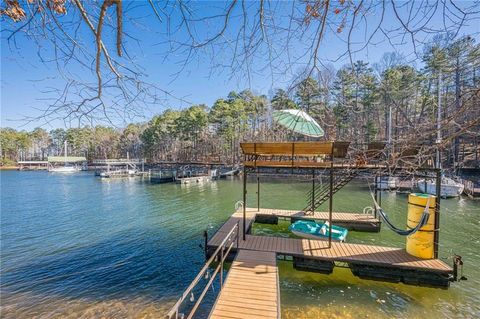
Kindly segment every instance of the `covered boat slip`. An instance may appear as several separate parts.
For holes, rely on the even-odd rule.
[[[243,202],[244,218],[247,218],[247,205],[246,186],[248,174],[254,174],[257,178],[257,214],[254,218],[259,222],[276,223],[279,217],[288,218],[292,220],[299,219],[317,220],[328,221],[331,226],[333,221],[339,226],[352,230],[369,231],[379,231],[381,224],[376,215],[376,211],[372,214],[337,213],[333,211],[333,195],[355,177],[357,173],[350,165],[342,160],[347,157],[350,142],[266,142],[258,143],[241,143],[241,147],[244,154],[243,183]],[[306,207],[298,211],[274,210],[261,209],[261,197],[260,176],[264,173],[262,169],[281,168],[292,168],[291,174],[295,175],[294,168],[303,170],[302,174],[310,172],[311,176],[312,187],[307,196]],[[325,184],[318,181],[316,171],[329,168],[328,177],[329,181]],[[316,208],[328,201],[328,212],[317,212]],[[335,172],[336,165],[342,168],[341,172]],[[246,228],[242,229],[245,239]],[[328,233],[332,234],[332,230],[330,225]],[[331,234],[327,239],[331,242]]]
[[[343,226],[349,222],[352,230],[357,225],[380,224],[376,209],[371,210],[371,214],[337,213],[333,211],[333,195],[348,183],[356,174],[357,169],[369,168],[369,158],[375,158],[382,146],[373,148],[357,163],[350,164],[353,157],[347,158],[349,142],[275,142],[271,143],[240,143],[245,157],[243,173],[243,196],[242,219],[238,211],[234,213],[227,223],[207,243],[207,252],[216,246],[231,223],[238,223],[243,233],[238,249],[268,251],[293,258],[295,268],[326,273],[331,273],[336,265],[349,266],[354,275],[364,278],[429,286],[448,287],[454,270],[438,258],[439,200],[436,201],[435,210],[434,241],[433,239],[434,255],[432,259],[424,259],[408,254],[405,249],[379,246],[332,242],[332,223]],[[312,189],[307,195],[308,202],[306,207],[300,211],[271,210],[261,209],[261,195],[260,177],[264,169],[279,167],[291,167],[293,176],[298,168],[303,174],[310,171],[311,175]],[[325,240],[270,237],[250,235],[249,231],[254,221],[275,223],[278,217],[286,217],[292,220],[303,219],[329,221],[329,237]],[[257,175],[257,209],[247,208],[247,182],[248,174]],[[317,184],[316,171],[327,169],[327,183]],[[375,187],[372,197],[375,203],[381,203],[381,194]],[[328,203],[328,213],[317,212],[315,208],[324,203]],[[441,171],[435,170],[438,179]]]
[[[357,170],[376,166],[364,161],[349,164],[347,157],[349,143],[339,142],[287,142],[283,143],[240,143],[245,156],[243,171],[243,201],[236,203],[236,210],[210,238],[205,230],[205,252],[208,262],[196,278],[201,278],[214,259],[220,262],[215,271],[219,276],[222,284],[223,262],[230,258],[234,260],[226,281],[210,314],[210,318],[279,318],[278,272],[275,259],[281,258],[293,261],[293,267],[298,270],[330,274],[335,267],[348,267],[358,278],[441,288],[448,288],[451,281],[456,280],[457,266],[453,268],[438,258],[439,212],[440,208],[439,187],[434,209],[435,219],[432,223],[432,259],[419,258],[402,248],[339,242],[332,241],[332,223],[356,230],[380,231],[380,215],[389,226],[389,221],[381,213],[381,195],[375,183],[374,192],[370,192],[375,206],[368,214],[333,212],[333,195],[355,177]],[[306,197],[306,207],[298,210],[271,209],[261,208],[261,192],[260,177],[264,171],[279,172],[278,168],[288,168],[292,175],[296,173],[306,176],[310,175],[312,186]],[[322,239],[292,238],[251,235],[251,229],[254,222],[276,224],[279,218],[294,220],[328,221],[328,238]],[[256,176],[256,208],[247,207],[247,181],[249,173]],[[195,279],[169,314],[169,318],[179,314],[179,307],[199,280]],[[317,183],[319,170],[323,170],[328,181]],[[315,209],[328,202],[328,212],[319,212]],[[440,170],[436,168],[436,179],[440,180]],[[204,291],[208,290],[211,278]],[[420,223],[415,227],[422,227]]]

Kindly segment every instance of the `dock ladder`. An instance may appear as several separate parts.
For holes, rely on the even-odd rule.
[[[312,212],[318,207],[327,201],[330,197],[330,183],[324,183],[319,186],[314,188],[308,192],[306,198],[307,202],[307,206],[302,210],[305,212]],[[336,175],[334,179],[333,184],[332,194],[335,194],[337,192],[350,182],[354,177],[358,175],[358,171],[354,170],[347,170],[340,175]]]

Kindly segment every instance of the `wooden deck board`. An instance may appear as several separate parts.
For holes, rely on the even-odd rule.
[[[212,310],[209,318],[215,319],[226,318],[244,319],[245,318],[279,318],[279,294],[278,271],[276,264],[276,253],[250,250],[240,250],[232,264],[223,287]],[[251,243],[255,243],[256,238],[253,238]]]

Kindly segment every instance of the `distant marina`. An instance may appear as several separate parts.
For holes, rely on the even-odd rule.
[[[144,160],[138,159],[123,159],[95,160],[87,166],[85,158],[70,158],[71,163],[83,163],[74,171],[85,170],[94,170],[96,176],[104,178],[112,178],[143,177],[148,179],[153,183],[161,183],[176,182],[180,183],[203,182],[207,182],[213,179],[238,176],[242,172],[240,168],[218,163],[187,163],[181,162],[177,164],[169,162],[163,163],[147,164]],[[403,193],[407,193],[413,191],[420,191],[425,192],[425,188],[422,183],[417,183],[422,179],[417,179],[397,177],[381,176],[383,177],[376,177],[378,189]],[[465,178],[457,177],[448,183],[456,183],[458,190],[448,195],[443,196],[454,197],[462,195],[472,198],[480,197],[480,179],[471,173],[476,171],[466,170],[467,174]],[[51,161],[19,161],[17,166],[4,168],[24,171],[29,170],[48,170],[49,163],[64,162],[63,158],[60,159],[52,158]],[[274,179],[281,175],[275,174],[271,174]],[[434,181],[431,181],[432,184],[434,188]]]

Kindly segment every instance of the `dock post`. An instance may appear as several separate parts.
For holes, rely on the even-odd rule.
[[[434,258],[437,259],[438,257],[439,234],[440,216],[440,210],[441,188],[441,169],[437,167],[436,174],[436,198],[435,213],[434,234]]]
[[[220,264],[221,262],[220,279],[220,289],[222,289],[223,285],[223,270],[224,266],[223,268],[224,258],[224,248],[223,246],[221,250],[220,253],[221,251],[221,255],[220,259],[221,257]]]
[[[246,197],[247,191],[246,187],[247,183],[247,172],[245,167],[244,165],[243,172],[243,228],[243,239],[245,242],[246,236]]]
[[[238,253],[239,243],[239,238],[240,236],[239,231],[240,233],[239,225],[239,221],[237,221],[237,225],[236,229],[237,227],[236,234],[236,247]]]
[[[328,240],[329,244],[329,248],[331,248],[332,236],[332,222],[333,202],[333,185],[334,173],[333,171],[334,167],[333,163],[334,161],[333,148],[332,150],[331,160],[330,175],[330,180],[329,199],[329,238]]]
[[[312,188],[311,203],[312,213],[316,212],[315,211],[315,170],[313,167],[312,172]]]
[[[379,195],[378,195],[379,197],[378,202],[381,207],[382,203],[382,188],[380,188],[379,191]],[[388,180],[389,182],[390,180],[390,176],[388,176]],[[380,180],[382,179],[382,175],[380,175]],[[387,183],[388,186],[388,181]]]
[[[374,181],[375,179],[374,188],[374,193],[375,201],[379,202],[378,201],[378,186],[379,180],[381,183],[381,180],[378,175],[375,175]],[[375,209],[374,210],[374,215],[376,219],[377,217],[377,207],[378,206],[374,205]]]
[[[260,178],[258,172],[258,167],[257,169],[257,211],[260,212]]]
[[[204,230],[204,250],[205,258],[207,261],[208,257],[208,231],[206,230]]]

